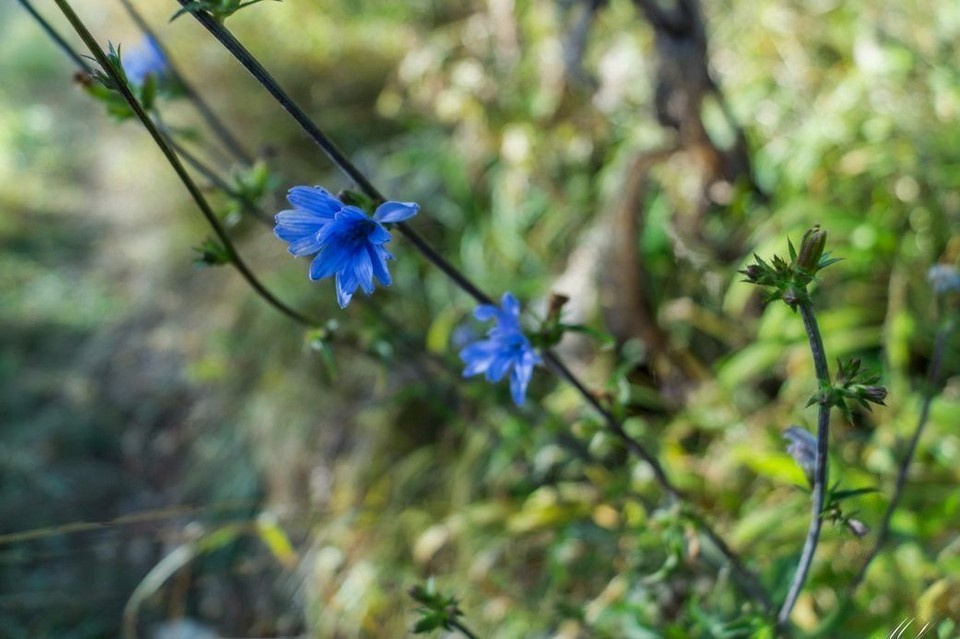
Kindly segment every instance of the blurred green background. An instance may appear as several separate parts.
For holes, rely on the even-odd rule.
[[[232,270],[195,268],[193,247],[210,232],[141,126],[112,120],[74,79],[75,68],[16,3],[0,4],[0,520],[0,637],[225,636],[395,637],[408,635],[417,617],[405,590],[429,577],[460,600],[469,626],[486,637],[755,637],[727,571],[711,568],[715,553],[666,506],[647,469],[620,448],[572,390],[538,370],[525,409],[513,408],[505,385],[460,381],[455,340],[473,305],[399,237],[393,243],[395,284],[340,311],[330,282],[308,283],[306,261],[292,259],[268,228],[231,214],[228,198],[208,187],[245,256],[282,299],[336,326],[325,339],[292,324],[253,295]],[[801,408],[816,386],[802,325],[782,304],[765,307],[737,273],[754,251],[767,258],[818,221],[829,231],[829,251],[845,259],[825,272],[815,295],[829,358],[861,356],[891,390],[885,408],[833,418],[831,477],[849,487],[878,487],[851,507],[875,528],[890,497],[904,442],[915,426],[938,318],[925,271],[960,257],[960,75],[956,60],[960,7],[956,2],[724,0],[703,6],[706,43],[669,40],[628,0],[612,0],[585,26],[581,3],[542,0],[288,1],[250,6],[226,23],[387,195],[424,206],[413,224],[487,292],[512,291],[541,317],[551,290],[569,294],[568,316],[614,335],[616,348],[568,338],[559,352],[593,387],[621,405],[630,432],[650,446],[777,599],[782,598],[808,523],[808,499],[780,435],[790,423],[813,428],[815,408]],[[793,620],[800,632],[829,637],[886,637],[908,619],[907,636],[960,637],[960,390],[955,339],[943,365],[947,378],[916,456],[889,549],[875,561],[847,616],[832,615],[871,542],[829,523]],[[270,214],[284,208],[282,192],[295,184],[351,187],[238,65],[189,16],[167,23],[177,3],[141,2],[139,6],[186,77],[277,178],[278,194],[261,202]],[[165,121],[225,176],[243,169],[203,144],[209,136],[185,99],[161,102]],[[101,41],[134,45],[140,34],[117,2],[84,0],[74,5]],[[36,7],[80,49],[52,2],[37,0]]]

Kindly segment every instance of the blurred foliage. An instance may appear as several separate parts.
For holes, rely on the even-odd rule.
[[[114,124],[72,83],[69,63],[10,2],[0,12],[10,35],[0,45],[0,260],[0,414],[0,629],[9,637],[109,637],[119,633],[123,608],[135,593],[143,637],[174,619],[194,619],[229,635],[405,636],[418,619],[405,590],[432,577],[481,637],[770,637],[773,630],[737,593],[718,553],[658,491],[647,467],[627,455],[571,390],[537,372],[525,410],[513,408],[506,387],[460,380],[455,341],[470,325],[471,303],[397,237],[393,286],[340,312],[330,282],[307,283],[306,262],[291,260],[266,228],[239,221],[233,230],[243,251],[281,296],[331,323],[306,335],[251,295],[231,271],[190,267],[207,231],[143,132],[132,123]],[[414,226],[487,291],[511,290],[542,318],[553,289],[571,296],[565,319],[618,334],[616,348],[568,335],[559,352],[623,412],[628,432],[658,452],[674,478],[781,600],[807,527],[808,497],[781,435],[790,424],[814,425],[814,410],[802,407],[817,386],[800,319],[782,305],[763,306],[737,273],[752,257],[782,253],[816,222],[829,231],[828,252],[844,260],[826,270],[813,292],[830,361],[856,357],[890,389],[885,406],[833,418],[830,474],[843,487],[877,486],[879,490],[844,502],[872,529],[888,504],[904,441],[914,429],[938,317],[925,274],[930,265],[960,258],[960,93],[954,45],[960,33],[960,6],[949,2],[726,0],[705,6],[711,68],[748,144],[759,193],[741,183],[704,183],[702,155],[655,119],[655,39],[649,25],[628,0],[613,0],[595,17],[576,79],[565,64],[573,9],[551,0],[333,1],[319,9],[299,2],[260,3],[230,17],[229,26],[390,197],[423,204]],[[847,615],[833,614],[869,543],[840,524],[826,526],[810,580],[792,618],[799,629],[824,636],[888,637],[907,618],[940,638],[959,633],[960,393],[955,340],[887,550],[877,558]],[[350,187],[188,15],[168,25],[174,4],[142,7],[176,62],[250,149],[268,157],[271,174],[254,172],[257,198],[278,183]],[[657,342],[617,330],[618,283],[626,268],[635,269]],[[244,172],[201,144],[201,124],[183,101],[159,104],[166,120],[227,174]],[[139,38],[120,10],[89,0],[76,3],[104,42]],[[736,136],[714,95],[703,102],[703,124],[718,147]],[[623,237],[621,210],[640,222],[629,240],[636,263],[611,261],[605,238]],[[64,525],[153,512],[157,518],[72,532]],[[254,527],[263,542],[235,533]]]

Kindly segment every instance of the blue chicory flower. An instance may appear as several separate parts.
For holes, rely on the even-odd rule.
[[[358,287],[368,295],[374,291],[374,276],[385,286],[389,286],[392,280],[387,268],[386,260],[395,258],[382,246],[391,239],[391,234],[382,224],[400,222],[415,216],[419,210],[418,204],[388,201],[380,205],[371,219],[363,210],[343,203],[321,187],[296,186],[289,191],[288,200],[295,208],[280,212],[276,217],[275,235],[289,244],[288,251],[295,256],[302,257],[316,255],[310,267],[310,279],[318,280],[335,274],[338,304],[345,309]]]
[[[138,86],[142,86],[150,74],[154,74],[159,79],[167,70],[167,60],[157,41],[152,36],[144,36],[139,44],[130,50],[124,52],[121,59],[124,71],[131,84]]]
[[[471,344],[460,351],[460,357],[466,365],[463,374],[465,378],[483,373],[488,381],[497,382],[510,372],[510,389],[513,400],[518,406],[524,404],[526,390],[533,373],[533,369],[541,360],[534,350],[528,338],[523,334],[519,320],[520,308],[519,303],[510,292],[503,294],[500,308],[493,305],[481,305],[474,310],[474,317],[480,321],[495,320],[496,324],[488,331],[486,339]]]

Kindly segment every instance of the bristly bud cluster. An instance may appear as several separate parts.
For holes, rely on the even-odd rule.
[[[862,521],[856,518],[859,511],[845,512],[842,507],[842,502],[851,499],[877,492],[876,488],[868,487],[853,489],[840,489],[838,484],[834,484],[828,492],[826,505],[822,513],[821,517],[829,520],[836,524],[843,524],[851,533],[860,538],[866,536],[869,532],[869,527]]]
[[[123,84],[133,95],[145,111],[154,111],[158,98],[175,98],[184,95],[184,88],[171,72],[165,55],[156,40],[146,35],[140,42],[121,57],[121,47],[109,44],[107,55],[110,68],[121,78]],[[87,93],[105,105],[110,115],[119,120],[134,118],[136,114],[122,94],[117,82],[104,70],[97,69],[89,73],[79,73],[75,78]]]
[[[819,271],[836,262],[840,258],[830,258],[828,253],[824,252],[827,236],[826,231],[815,225],[804,234],[798,251],[788,240],[789,262],[777,255],[768,263],[755,254],[755,262],[739,272],[743,274],[748,282],[771,289],[766,298],[767,302],[780,299],[793,309],[809,299],[806,288],[815,278]]]
[[[458,599],[445,596],[436,591],[434,580],[430,579],[425,586],[412,586],[407,593],[422,606],[417,611],[421,617],[414,626],[413,633],[418,634],[429,633],[437,629],[454,630],[458,623],[457,618],[464,615],[458,606]]]
[[[850,410],[846,400],[851,400],[871,411],[870,403],[881,405],[885,405],[884,401],[887,395],[887,389],[876,384],[880,379],[879,375],[870,374],[861,368],[861,358],[855,358],[845,362],[838,359],[838,368],[833,386],[822,390],[810,398],[807,405],[822,402],[826,402],[839,408],[849,415]]]

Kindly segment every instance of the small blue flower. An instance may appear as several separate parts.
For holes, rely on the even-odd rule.
[[[128,80],[135,86],[142,86],[150,74],[154,74],[158,80],[167,70],[167,59],[155,39],[149,36],[144,36],[140,43],[135,47],[128,51],[123,52],[122,59],[122,64]]]
[[[933,287],[936,294],[941,295],[953,291],[960,291],[960,272],[955,266],[944,264],[937,264],[930,268],[927,275],[927,279]]]
[[[811,486],[814,484],[814,477],[816,469],[817,443],[816,437],[808,431],[798,426],[789,426],[782,437],[788,441],[787,451],[794,459],[804,472]]]
[[[463,374],[464,378],[483,373],[489,382],[498,382],[510,370],[510,386],[512,398],[518,406],[524,403],[526,390],[532,375],[535,365],[541,362],[541,358],[537,355],[527,337],[523,334],[519,320],[520,308],[519,302],[509,293],[504,293],[500,308],[493,305],[480,305],[474,312],[474,317],[481,321],[494,320],[498,323],[487,332],[487,338],[469,345],[460,352],[460,357],[466,365]]]
[[[335,274],[338,303],[342,309],[347,306],[358,287],[369,295],[374,291],[374,276],[385,286],[389,286],[392,281],[385,262],[394,257],[382,246],[391,239],[391,234],[382,224],[401,222],[417,214],[420,206],[414,203],[389,202],[379,205],[372,219],[360,208],[346,205],[321,187],[296,186],[288,192],[288,200],[295,209],[280,212],[276,217],[275,235],[289,244],[288,251],[298,257],[316,255],[310,267],[310,279],[318,280]]]

